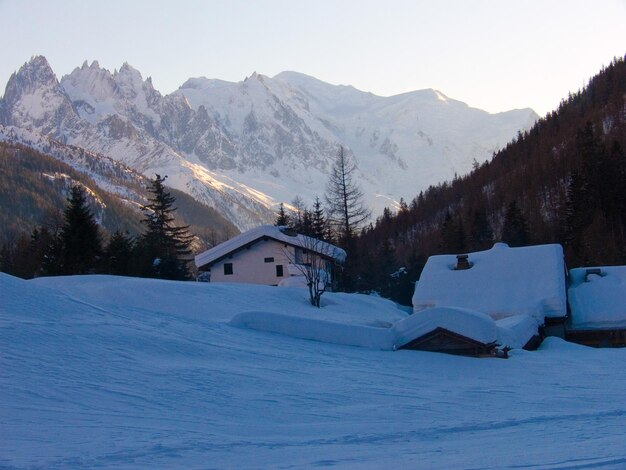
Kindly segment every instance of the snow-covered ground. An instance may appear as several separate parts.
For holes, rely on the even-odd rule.
[[[24,281],[0,273],[0,468],[302,468],[337,466],[341,468],[626,468],[626,350],[592,349],[549,338],[537,352],[514,350],[508,360],[466,358],[426,352],[384,350],[307,340],[290,334],[289,326],[308,324],[313,334],[326,324],[334,341],[352,331],[384,331],[407,315],[386,300],[356,295],[324,294],[322,310],[308,306],[304,290],[255,286],[173,282],[100,276],[53,278]],[[246,327],[250,312],[257,312],[267,325],[284,327],[283,335]]]

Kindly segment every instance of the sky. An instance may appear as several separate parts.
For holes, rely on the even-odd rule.
[[[271,77],[285,70],[301,72],[330,83],[349,85],[384,97],[424,88],[434,88],[448,96],[493,113],[529,106],[541,115],[554,109],[568,93],[577,91],[615,57],[626,54],[626,0],[529,0],[524,2],[505,0],[216,0],[196,1],[132,0],[0,0],[0,17],[4,39],[0,67],[0,87],[2,94],[10,75],[34,55],[45,55],[59,79],[88,59],[112,71],[127,62],[151,79],[162,95],[173,92],[189,78],[201,76],[239,82],[255,71]]]

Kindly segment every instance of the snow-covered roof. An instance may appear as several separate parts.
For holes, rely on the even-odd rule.
[[[195,257],[195,263],[197,267],[202,267],[211,264],[245,246],[264,238],[272,239],[293,246],[300,247],[304,249],[318,253],[323,256],[333,259],[339,262],[344,262],[347,256],[344,250],[333,245],[301,234],[294,234],[288,228],[269,225],[263,225],[240,234],[200,254]]]
[[[496,323],[498,330],[498,345],[507,346],[512,349],[521,349],[534,337],[539,334],[539,324],[537,318],[526,315],[518,315],[499,319]]]
[[[395,336],[396,346],[400,347],[437,329],[442,328],[484,344],[496,343],[498,336],[498,330],[496,324],[492,318],[482,313],[462,308],[446,307],[440,307],[423,310],[395,323],[393,327],[393,331]]]
[[[485,313],[496,319],[517,315],[531,315],[543,323],[545,317],[563,317],[567,315],[565,284],[565,269],[562,246],[554,244],[512,248],[503,243],[496,243],[491,249],[469,254],[470,269],[456,271],[457,255],[444,255],[432,256],[428,259],[419,281],[416,285],[412,301],[416,313],[426,308],[438,306],[461,307]]]
[[[573,329],[584,329],[588,328],[599,329],[626,328],[626,266],[608,266],[610,267],[578,268],[570,270],[569,300],[571,309],[572,325]],[[593,274],[594,270],[599,270],[599,274]],[[591,269],[591,274],[586,273]]]

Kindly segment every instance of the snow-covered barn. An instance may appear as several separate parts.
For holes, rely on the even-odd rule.
[[[495,322],[488,316],[479,312],[453,307],[437,307],[424,310],[396,323],[393,328],[398,349],[415,349],[436,352],[445,352],[455,354],[476,356],[491,355],[497,343],[498,331]]]
[[[442,306],[466,308],[484,313],[496,320],[517,315],[528,315],[536,318],[542,322],[547,318],[564,318],[567,314],[566,287],[566,271],[562,247],[557,244],[540,245],[512,248],[503,243],[496,243],[491,249],[464,255],[439,255],[429,257],[414,291],[413,300],[414,311],[418,312],[429,307]]]
[[[345,262],[346,256],[345,251],[329,243],[296,233],[289,228],[264,225],[243,233],[216,246],[196,256],[195,263],[203,277],[213,282],[234,282],[271,285],[286,284],[290,277],[301,274],[298,266],[308,262],[312,254],[325,262],[325,279],[331,284],[335,265]]]
[[[571,341],[592,346],[626,346],[626,266],[610,266],[606,267],[578,268],[569,271],[569,301],[571,312],[571,317],[567,330],[567,339]]]
[[[562,337],[564,333],[564,324],[567,314],[566,283],[566,271],[562,247],[556,244],[512,248],[503,243],[496,243],[490,250],[459,255],[437,255],[429,258],[416,285],[413,297],[414,322],[420,322],[421,339],[431,339],[430,344],[420,344],[419,338],[415,337],[400,347],[432,348],[438,341],[442,350],[460,348],[463,344],[480,343],[485,349],[494,343],[511,347],[524,347],[531,348],[539,342],[539,327],[552,328]],[[497,340],[485,342],[485,333],[490,337],[497,336]],[[437,321],[436,315],[447,317]]]

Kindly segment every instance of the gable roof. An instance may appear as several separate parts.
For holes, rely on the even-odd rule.
[[[496,324],[492,318],[482,313],[466,309],[453,307],[440,307],[428,309],[415,313],[404,319],[397,322],[393,325],[393,330],[396,336],[396,343],[399,349],[414,341],[420,339],[437,330],[445,330],[482,344],[491,344],[497,342],[498,332]]]
[[[570,270],[569,302],[571,309],[572,329],[607,329],[626,328],[626,266],[607,266],[592,268],[578,268]]]
[[[271,225],[263,225],[240,234],[202,253],[198,254],[195,258],[195,263],[198,268],[213,264],[223,258],[228,256],[246,246],[253,244],[262,239],[271,239],[291,246],[298,247],[315,252],[326,258],[333,259],[338,262],[343,263],[347,256],[344,250],[331,244],[300,234],[295,234],[285,227],[279,227]]]
[[[543,323],[545,317],[565,317],[567,313],[564,257],[562,247],[557,244],[553,244],[511,248],[503,243],[496,243],[491,249],[469,254],[470,269],[454,270],[457,263],[456,255],[446,255],[430,256],[414,291],[413,302],[415,312],[431,307],[441,306],[467,308],[485,313],[496,319],[517,315],[531,315]]]

